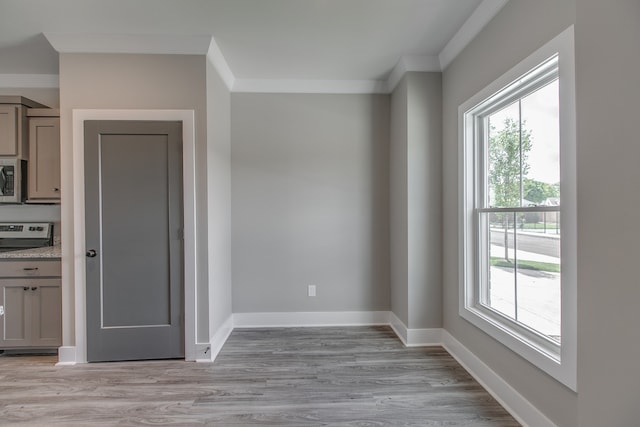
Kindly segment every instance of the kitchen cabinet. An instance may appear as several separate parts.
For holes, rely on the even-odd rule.
[[[39,348],[53,348],[61,345],[62,332],[61,323],[61,293],[60,260],[40,260],[24,261],[2,260],[0,266],[0,349]],[[45,277],[50,275],[57,275],[57,277]],[[17,277],[8,277],[10,274]]]
[[[36,102],[20,96],[0,96],[0,157],[16,157],[27,161],[29,152],[28,141],[27,114],[27,110],[31,108],[45,108],[47,107]]]
[[[55,203],[60,201],[60,132],[58,110],[50,109],[33,109],[28,112],[29,120],[29,151],[28,174],[28,203]]]
[[[18,118],[21,114],[20,107],[13,105],[0,105],[0,156],[18,156],[19,142],[22,137],[19,127],[19,123]]]

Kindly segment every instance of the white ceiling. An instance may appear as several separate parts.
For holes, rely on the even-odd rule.
[[[394,67],[400,65],[403,70],[431,71],[447,64],[507,0],[54,0],[0,0],[0,75],[25,74],[58,74],[58,55],[51,43],[61,52],[75,52],[206,53],[212,36],[233,78],[251,87],[251,82],[267,80],[362,81],[384,82],[393,76]]]

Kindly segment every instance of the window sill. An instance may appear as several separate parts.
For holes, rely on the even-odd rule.
[[[567,360],[563,361],[561,346],[548,342],[539,336],[532,339],[533,332],[522,331],[526,328],[514,327],[501,319],[499,315],[493,314],[490,310],[483,307],[460,307],[460,316],[526,360],[539,368],[572,390],[576,392],[576,373],[574,364]]]

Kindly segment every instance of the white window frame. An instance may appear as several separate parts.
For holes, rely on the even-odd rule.
[[[573,25],[539,49],[460,106],[458,110],[459,142],[459,227],[460,233],[459,252],[459,315],[522,357],[571,389],[577,391],[576,377],[577,333],[577,243],[575,103],[575,67]],[[562,220],[561,257],[561,344],[557,345],[496,313],[479,303],[478,258],[475,205],[477,168],[475,126],[482,109],[494,95],[510,87],[517,87],[526,83],[521,78],[554,56],[558,57],[560,134],[560,190],[562,197],[560,212]]]

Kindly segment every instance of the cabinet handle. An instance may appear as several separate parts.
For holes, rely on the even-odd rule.
[[[31,287],[31,290],[34,291],[38,289],[37,287]]]
[[[54,193],[55,192],[59,192],[60,191],[59,188],[53,188]]]
[[[23,287],[24,292],[25,291],[28,291],[29,289],[29,287]]]
[[[22,269],[25,271],[34,271],[38,270],[38,267],[26,267]]]

